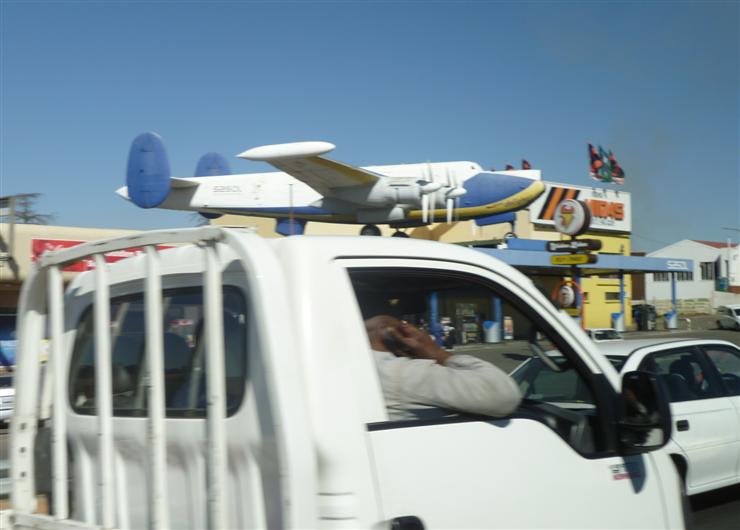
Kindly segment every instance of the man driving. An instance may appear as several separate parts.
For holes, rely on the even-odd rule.
[[[493,416],[504,416],[515,410],[521,400],[517,384],[504,372],[492,364],[472,356],[461,354],[453,355],[436,344],[435,340],[422,330],[406,322],[388,315],[378,315],[365,320],[368,337],[373,351],[390,420],[400,420],[439,417],[446,414],[441,409]]]

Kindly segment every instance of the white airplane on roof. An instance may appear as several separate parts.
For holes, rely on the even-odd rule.
[[[199,212],[209,218],[230,214],[273,218],[277,220],[276,232],[286,235],[303,233],[306,222],[311,221],[357,224],[365,224],[360,233],[364,235],[380,235],[377,224],[387,224],[396,229],[429,224],[440,218],[449,222],[474,219],[478,225],[512,222],[516,211],[527,206],[545,190],[538,170],[484,171],[478,163],[462,161],[355,167],[322,156],[336,148],[329,142],[303,142],[263,146],[250,149],[236,156],[248,160],[268,162],[280,172],[232,174],[225,159],[217,153],[206,154],[199,160],[194,177],[182,178],[170,176],[169,163],[161,138],[156,133],[143,133],[133,140],[129,156],[126,186],[117,190],[118,194],[143,208],[159,208]]]

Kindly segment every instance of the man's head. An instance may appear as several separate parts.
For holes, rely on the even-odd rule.
[[[395,354],[396,352],[390,349],[388,329],[398,329],[402,326],[402,322],[398,319],[389,315],[377,315],[365,320],[365,324],[368,336],[372,349],[379,351],[388,351]]]

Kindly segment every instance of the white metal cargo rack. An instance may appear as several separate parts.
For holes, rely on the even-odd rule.
[[[163,332],[161,324],[162,283],[157,245],[197,243],[202,249],[206,346],[212,354],[207,356],[207,462],[208,520],[210,528],[226,528],[224,487],[226,474],[224,356],[221,276],[216,248],[217,242],[229,238],[229,231],[216,226],[191,229],[153,231],[131,236],[88,243],[42,256],[23,287],[19,311],[23,316],[19,330],[18,374],[24,378],[16,399],[16,413],[11,426],[12,495],[13,517],[16,528],[51,529],[112,529],[115,525],[113,478],[114,446],[112,432],[110,300],[106,253],[137,247],[143,248],[145,253],[146,360],[148,371],[148,430],[150,473],[148,487],[150,502],[150,529],[169,528],[167,489],[165,483],[166,464],[163,353]],[[67,432],[66,420],[67,398],[63,351],[64,318],[63,267],[90,257],[95,262],[95,379],[98,444],[101,460],[98,472],[99,521],[94,525],[69,520]],[[39,345],[44,337],[44,317],[48,317],[50,345],[48,367],[51,383],[51,412],[52,498],[51,515],[37,514],[34,475],[34,446],[38,423],[42,419]]]

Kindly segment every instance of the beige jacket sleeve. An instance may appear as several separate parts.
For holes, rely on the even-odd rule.
[[[520,391],[514,380],[496,366],[472,356],[462,354],[452,355],[443,366],[432,360],[398,357],[386,352],[375,352],[377,362],[386,403],[389,409],[398,409],[407,406],[420,405],[433,406],[451,410],[494,416],[504,416],[514,411],[521,401]]]

